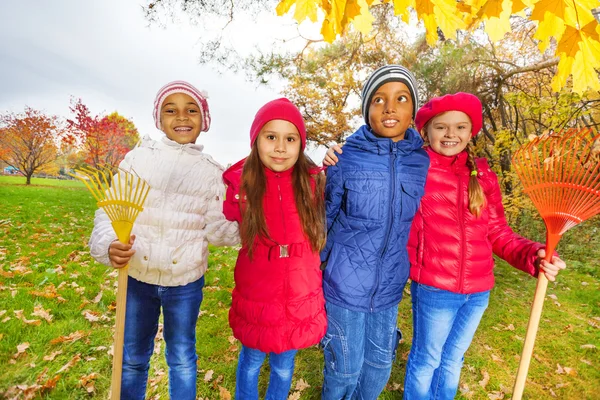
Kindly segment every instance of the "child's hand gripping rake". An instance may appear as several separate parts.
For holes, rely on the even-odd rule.
[[[73,175],[84,182],[86,186],[97,200],[98,207],[103,209],[111,221],[114,230],[120,242],[128,244],[134,221],[143,209],[143,205],[150,188],[146,182],[139,177],[127,172],[120,170],[110,183],[111,174],[109,170],[97,170],[89,168],[84,168],[77,171],[88,178],[88,181],[79,176]],[[128,264],[124,267],[119,269],[117,290],[115,331],[113,351],[114,351],[111,385],[111,399],[120,399],[123,348],[128,276]]]
[[[512,160],[512,164],[528,195],[541,215],[546,225],[546,261],[550,261],[561,237],[567,230],[600,213],[600,135],[588,128],[582,129],[571,129],[551,135],[545,134],[518,149]],[[548,281],[544,273],[539,273],[537,286],[532,307],[522,354],[513,392],[512,399],[521,400],[538,328]]]

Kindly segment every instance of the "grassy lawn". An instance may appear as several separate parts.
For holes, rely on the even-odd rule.
[[[25,187],[23,177],[0,177],[0,364],[5,366],[0,372],[0,397],[22,399],[40,396],[50,399],[106,398],[110,384],[112,329],[114,318],[114,272],[92,260],[86,246],[92,228],[95,205],[89,192],[77,181],[33,179],[31,186]],[[556,283],[550,283],[525,391],[525,399],[597,399],[600,379],[600,273],[597,268],[600,254],[596,220],[569,233],[559,250],[569,266]],[[497,281],[488,310],[465,359],[459,395],[460,399],[491,399],[510,398],[535,287],[535,280],[499,261],[496,271]],[[227,320],[236,253],[234,248],[212,249],[201,314],[197,324],[199,362],[198,395],[204,399],[227,399],[234,394],[236,365],[239,343],[231,335]],[[291,394],[297,399],[319,399],[323,357],[316,347],[299,352]],[[409,287],[400,306],[399,325],[404,335],[388,386],[381,399],[401,399],[404,370],[412,336]],[[148,398],[168,398],[168,377],[164,354],[164,341],[158,336],[149,376]],[[260,386],[264,393],[267,375],[263,373]]]

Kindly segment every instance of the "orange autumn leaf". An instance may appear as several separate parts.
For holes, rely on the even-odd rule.
[[[66,336],[61,336],[50,341],[51,344],[54,344],[66,342],[74,342],[88,335],[86,332],[78,330]]]

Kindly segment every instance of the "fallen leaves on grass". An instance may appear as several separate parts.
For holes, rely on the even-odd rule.
[[[225,388],[221,386],[219,386],[219,395],[221,400],[231,400],[232,398],[232,397],[229,391]]]
[[[78,330],[78,331],[73,332],[68,335],[59,337],[51,340],[50,343],[53,344],[68,342],[72,343],[88,335],[86,332]]]
[[[43,359],[45,361],[53,361],[57,355],[59,355],[63,353],[63,351],[62,350],[58,350],[53,352],[49,355],[44,356]]]
[[[210,382],[212,380],[214,372],[214,370],[208,370],[205,374],[204,378],[204,382]]]
[[[38,326],[41,324],[41,320],[28,320],[23,314],[23,310],[15,310],[13,311],[17,319],[21,320],[24,323],[28,325],[31,325]]]
[[[557,363],[557,368],[555,372],[558,374],[564,374],[568,375],[575,376],[577,375],[577,371],[575,369],[568,367],[564,367]]]
[[[47,310],[44,309],[43,306],[39,305],[35,305],[34,308],[34,312],[31,313],[31,315],[39,317],[45,320],[49,323],[52,321],[53,317],[50,313],[51,309]]]
[[[490,378],[490,377],[489,373],[485,370],[483,370],[481,371],[482,375],[482,380],[481,380],[478,382],[480,386],[481,386],[484,390],[489,382]]]
[[[79,380],[82,387],[85,388],[88,393],[94,393],[96,389],[95,388],[95,381],[98,377],[98,373],[90,373],[92,374],[82,376]]]
[[[59,374],[69,369],[82,359],[79,353],[73,357],[73,358],[60,368],[57,372],[57,374]]]

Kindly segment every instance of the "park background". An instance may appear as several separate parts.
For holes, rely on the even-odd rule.
[[[156,89],[172,79],[185,79],[208,91],[213,123],[210,131],[199,138],[208,153],[225,166],[248,154],[248,130],[255,112],[265,102],[284,94],[301,107],[307,122],[311,154],[318,163],[327,144],[342,141],[360,124],[359,93],[364,78],[377,66],[393,62],[408,66],[418,78],[422,99],[459,90],[475,93],[484,103],[484,129],[475,142],[479,155],[487,157],[502,181],[506,211],[512,227],[524,236],[543,241],[544,227],[513,173],[509,160],[517,147],[538,135],[571,127],[597,127],[600,116],[598,24],[591,11],[597,0],[559,1],[463,1],[483,23],[453,32],[436,14],[442,4],[458,7],[453,0],[439,0],[426,25],[421,22],[423,0],[409,11],[408,25],[393,14],[395,4],[348,0],[346,7],[371,4],[370,19],[361,14],[332,44],[321,40],[337,28],[321,28],[324,12],[316,13],[316,22],[306,21],[299,25],[292,17],[311,16],[310,1],[300,1],[283,17],[276,16],[277,1],[143,1],[137,2],[64,0],[55,2],[9,0],[1,3],[0,46],[0,170],[8,174],[0,177],[0,363],[0,394],[7,398],[106,398],[109,387],[114,300],[114,272],[90,259],[87,247],[95,204],[81,183],[67,179],[70,170],[86,164],[114,166],[142,135],[159,136],[150,115]],[[570,266],[549,289],[525,393],[528,398],[598,399],[600,329],[599,222],[597,217],[566,234],[557,250]],[[536,281],[499,261],[491,303],[465,361],[459,398],[509,399]],[[238,343],[231,335],[227,321],[236,248],[213,249],[198,330],[199,397],[226,400],[233,392]],[[318,398],[323,360],[317,347],[300,352],[291,397],[307,399]],[[411,339],[410,293],[406,288],[398,322],[405,335],[383,399],[401,398],[404,369]],[[168,398],[163,340],[158,335],[150,377],[148,398]],[[571,60],[572,76],[564,76],[565,62]],[[33,150],[41,164],[26,161]]]

